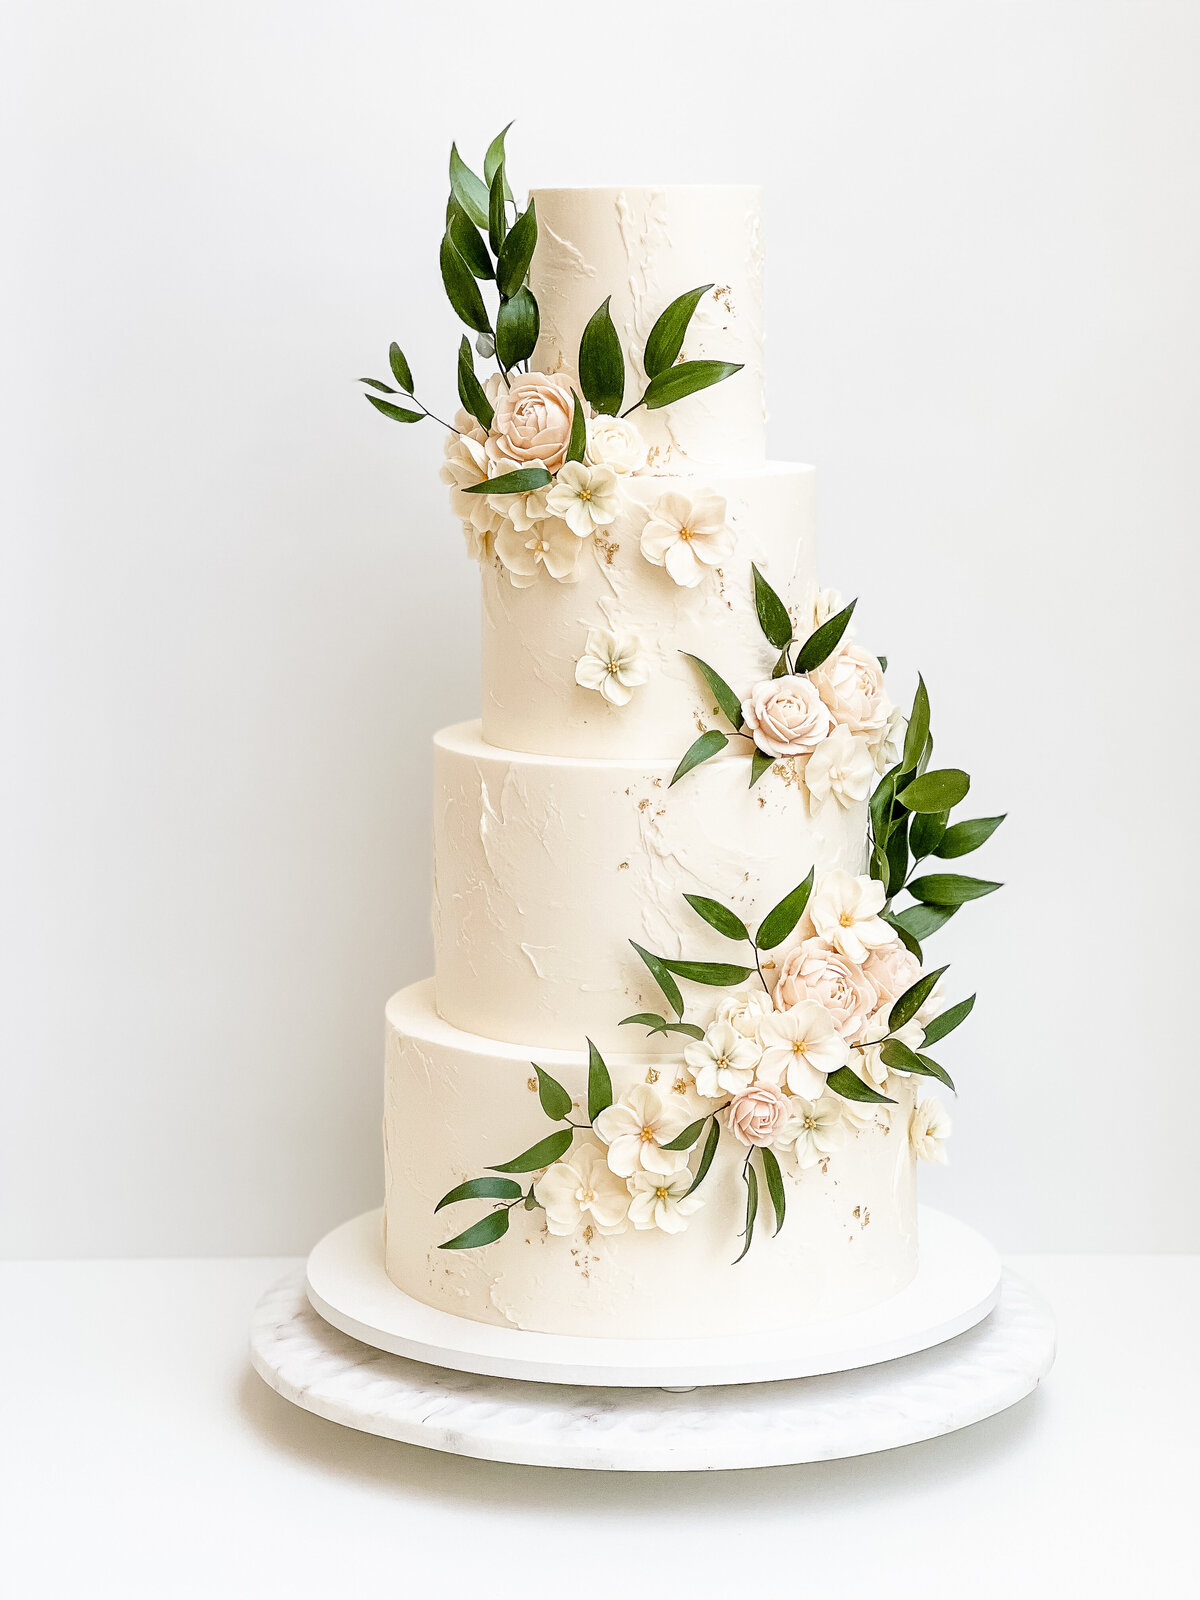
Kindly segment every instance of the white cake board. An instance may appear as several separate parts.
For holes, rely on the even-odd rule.
[[[657,1389],[582,1388],[482,1376],[417,1363],[364,1345],[329,1325],[309,1304],[303,1270],[296,1271],[259,1301],[250,1335],[255,1370],[283,1397],[321,1417],[369,1433],[458,1455],[529,1465],[631,1471],[715,1470],[810,1462],[875,1452],[946,1434],[1004,1410],[1032,1392],[1054,1359],[1054,1323],[1043,1301],[1017,1279],[1005,1274],[998,1304],[984,1321],[949,1341],[901,1359],[848,1372],[785,1381],[667,1393]]]
[[[424,1305],[397,1289],[384,1272],[381,1209],[364,1214],[330,1233],[313,1250],[306,1265],[309,1301],[327,1322],[360,1342],[408,1359],[482,1375],[546,1383],[631,1387],[684,1388],[804,1378],[886,1362],[934,1346],[971,1328],[994,1308],[1000,1291],[1001,1265],[995,1250],[978,1233],[941,1212],[923,1206],[919,1214],[920,1265],[915,1279],[898,1295],[865,1311],[782,1333],[671,1340],[601,1339],[545,1334],[479,1323]]]

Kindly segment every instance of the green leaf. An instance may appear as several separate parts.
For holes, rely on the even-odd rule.
[[[782,1175],[777,1158],[771,1149],[765,1146],[760,1149],[768,1192],[774,1209],[776,1220],[774,1234],[778,1234],[784,1223],[786,1210],[786,1195]]]
[[[740,701],[728,683],[710,666],[701,659],[685,651],[680,651],[698,669],[713,695],[720,709],[735,731],[741,730],[742,722],[742,713]]]
[[[770,911],[758,927],[755,943],[759,949],[773,949],[789,936],[805,911],[814,883],[814,869],[810,869],[805,879]]]
[[[744,923],[734,912],[713,899],[704,896],[685,893],[684,897],[688,904],[711,926],[725,937],[735,941],[748,941],[750,936]]]
[[[710,1169],[720,1139],[720,1126],[714,1115],[695,1176],[687,1192],[690,1195],[701,1183]]]
[[[437,1247],[444,1250],[455,1250],[475,1248],[491,1244],[507,1233],[509,1225],[509,1211],[505,1209],[498,1209],[491,1212],[460,1234]]]
[[[464,408],[486,429],[490,429],[494,416],[494,410],[474,372],[473,356],[469,340],[464,335],[460,344],[458,363],[458,393]]]
[[[721,752],[728,744],[728,737],[723,733],[716,729],[705,732],[697,738],[682,758],[671,779],[669,787],[673,785],[694,768]]]
[[[889,912],[883,912],[880,917],[891,927],[907,950],[920,962],[923,958],[920,944],[914,935],[898,921],[896,916]]]
[[[586,450],[586,419],[583,404],[578,394],[572,391],[573,405],[571,430],[566,458],[567,462],[583,462]]]
[[[843,1066],[830,1073],[826,1081],[826,1087],[843,1098],[853,1101],[878,1104],[896,1104],[894,1100],[880,1093],[865,1083],[851,1068]]]
[[[762,776],[774,765],[775,758],[755,748],[752,755],[751,768],[750,788],[754,787]]]
[[[890,828],[886,847],[887,881],[890,893],[896,894],[904,883],[908,870],[909,861],[908,844],[908,815],[902,815]]]
[[[589,1062],[587,1099],[589,1120],[593,1121],[613,1103],[613,1094],[610,1074],[599,1051],[592,1041],[588,1039]]]
[[[647,1026],[652,1033],[680,1033],[697,1040],[705,1038],[705,1030],[697,1025],[681,1022],[670,1023],[657,1014],[639,1013],[621,1020],[619,1025],[632,1024]]]
[[[888,918],[889,923],[898,931],[906,931],[916,940],[923,941],[941,928],[957,911],[957,907],[940,907],[918,904],[907,908],[903,911]]]
[[[496,277],[500,293],[511,298],[523,285],[534,253],[538,232],[534,202],[531,200],[527,209],[518,216],[504,240],[499,253]]]
[[[392,341],[389,347],[389,362],[392,373],[401,389],[406,394],[411,395],[413,390],[413,379],[409,365],[398,343]]]
[[[682,1019],[684,1014],[684,1003],[678,985],[659,957],[646,950],[634,941],[630,940],[632,946],[648,968],[678,1018]]]
[[[925,772],[899,791],[897,798],[908,810],[921,813],[947,811],[964,799],[969,790],[970,780],[967,774],[959,769],[948,768]]]
[[[945,832],[949,812],[930,812],[913,814],[910,832],[910,846],[914,859],[921,859],[935,852],[937,847]]]
[[[451,306],[461,321],[477,332],[491,332],[488,316],[475,278],[447,232],[443,237],[440,250],[440,265],[443,282]]]
[[[743,1248],[733,1264],[740,1262],[745,1256],[751,1245],[758,1204],[758,1187],[757,1174],[748,1158],[743,1170],[747,1189],[746,1218],[743,1234],[745,1241]]]
[[[535,1063],[531,1063],[537,1076],[539,1099],[542,1109],[549,1118],[556,1121],[566,1118],[572,1109],[572,1098],[558,1081]]]
[[[552,481],[550,473],[542,466],[519,469],[465,488],[462,492],[480,494],[498,494],[521,493],[541,488]]]
[[[680,353],[688,326],[700,300],[714,285],[709,283],[682,294],[665,309],[656,321],[647,340],[643,360],[647,377],[651,379],[672,366]]]
[[[381,393],[392,395],[397,394],[397,390],[379,380],[371,378],[361,378],[360,382],[376,390]]]
[[[894,797],[900,772],[899,767],[888,770],[880,780],[873,792],[869,804],[869,812],[874,836],[881,846],[885,848],[892,824],[891,820]]]
[[[668,971],[687,980],[712,986],[733,987],[743,982],[754,972],[755,968],[725,963],[684,961],[671,958],[659,958]]]
[[[991,894],[1003,886],[1000,882],[978,879],[958,874],[943,873],[928,875],[915,880],[908,885],[909,891],[915,899],[929,905],[956,907]]]
[[[534,296],[527,287],[522,287],[513,298],[502,300],[498,309],[495,328],[496,355],[506,372],[530,357],[537,342],[540,325],[539,310]]]
[[[886,672],[888,661],[887,656],[881,655],[877,657],[880,665],[881,671]]]
[[[788,675],[790,671],[790,666],[787,649],[785,647],[781,652],[772,670],[771,676],[772,680]]]
[[[743,365],[709,360],[697,360],[675,365],[651,378],[641,402],[650,410],[659,409],[729,378],[741,369]]]
[[[697,1141],[705,1124],[709,1119],[709,1113],[689,1125],[673,1140],[662,1145],[663,1149],[671,1151],[681,1151],[690,1150]]]
[[[923,1044],[927,1046],[938,1042],[955,1030],[971,1014],[977,997],[973,994],[935,1017],[924,1029]]]
[[[569,1147],[575,1131],[570,1127],[554,1131],[518,1156],[505,1163],[491,1164],[490,1170],[496,1172],[527,1173],[547,1167],[562,1156]]]
[[[953,1090],[955,1085],[946,1070],[930,1058],[909,1048],[900,1041],[893,1038],[881,1046],[880,1059],[886,1066],[921,1076],[933,1077]]]
[[[618,336],[611,318],[609,296],[588,321],[582,336],[579,351],[579,375],[584,396],[599,414],[615,415],[619,412],[624,393],[625,371],[624,360]]]
[[[933,853],[943,859],[954,859],[972,852],[988,840],[1005,818],[1006,813],[994,817],[965,820],[954,824],[946,829]]]
[[[793,625],[784,603],[756,565],[752,563],[755,606],[760,626],[768,642],[776,649],[783,651],[792,643]],[[786,668],[786,656],[783,662]]]
[[[392,403],[379,399],[376,395],[368,394],[364,396],[379,412],[391,419],[404,423],[415,423],[423,420],[425,413],[402,408]]]
[[[485,1176],[466,1181],[451,1190],[438,1201],[434,1208],[435,1213],[447,1206],[466,1199],[487,1198],[514,1200],[522,1195],[521,1186],[510,1178]]]
[[[488,225],[488,186],[461,160],[455,143],[451,145],[449,172],[452,193],[471,221],[480,228]]]
[[[907,728],[901,765],[907,771],[915,771],[924,749],[929,735],[930,713],[929,697],[923,679],[920,675]]]
[[[511,120],[490,143],[485,154],[484,167],[484,181],[489,187],[496,170],[505,160],[505,136],[513,124]],[[512,199],[511,193],[507,193],[505,198]]]
[[[507,232],[507,215],[505,202],[506,186],[503,159],[489,181],[488,235],[493,255],[498,257],[502,245]]]
[[[802,645],[796,657],[794,671],[798,674],[808,673],[823,663],[838,647],[853,615],[857,603],[855,599],[846,607],[817,628]]]
[[[943,966],[917,979],[892,1005],[888,1015],[888,1031],[897,1031],[914,1017],[929,997],[937,983],[947,970],[947,966]]]
[[[447,228],[454,246],[476,279],[491,280],[495,274],[487,247],[476,227],[456,200],[452,196],[447,213]]]

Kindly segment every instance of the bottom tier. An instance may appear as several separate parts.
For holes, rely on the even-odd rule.
[[[773,1237],[765,1195],[752,1248],[738,1264],[747,1195],[740,1176],[746,1149],[724,1136],[683,1233],[632,1230],[606,1237],[585,1225],[568,1237],[550,1235],[542,1212],[513,1208],[508,1234],[486,1247],[448,1252],[438,1246],[490,1209],[487,1200],[464,1201],[435,1215],[434,1205],[450,1188],[523,1151],[553,1130],[538,1102],[531,1056],[574,1096],[573,1120],[585,1120],[587,1062],[583,1054],[501,1043],[456,1030],[438,1017],[431,980],[402,991],[389,1002],[384,1131],[386,1174],[386,1267],[390,1279],[416,1300],[476,1321],[552,1333],[639,1338],[706,1336],[781,1330],[860,1310],[899,1292],[915,1274],[917,1262],[915,1169],[906,1129],[914,1098],[911,1082],[902,1083],[894,1108],[857,1108],[840,1149],[806,1171],[782,1160],[787,1206],[784,1227]],[[627,1055],[607,1057],[616,1097],[643,1083],[697,1117],[707,1108],[664,1056]]]

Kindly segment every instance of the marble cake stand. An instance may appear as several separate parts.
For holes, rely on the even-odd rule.
[[[1000,1293],[1001,1267],[997,1253],[979,1233],[939,1211],[923,1206],[919,1213],[920,1268],[906,1289],[879,1305],[806,1328],[771,1334],[645,1340],[558,1336],[478,1323],[428,1306],[407,1296],[387,1278],[383,1260],[382,1210],[371,1211],[335,1229],[314,1248],[306,1265],[309,1301],[327,1322],[359,1341],[389,1353],[434,1365],[493,1377],[594,1386],[685,1388],[804,1378],[892,1360],[938,1344],[971,1328],[993,1309]]]
[[[714,1470],[809,1462],[876,1452],[948,1433],[995,1414],[1027,1396],[1051,1367],[1054,1355],[1054,1325],[1044,1302],[1017,1279],[1005,1274],[998,1302],[986,1319],[946,1342],[889,1362],[821,1376],[666,1393],[659,1389],[581,1387],[499,1378],[437,1367],[380,1351],[332,1327],[310,1305],[304,1271],[298,1269],[260,1300],[251,1327],[251,1358],[258,1373],[282,1396],[319,1416],[369,1433],[458,1455],[530,1465],[633,1471]]]

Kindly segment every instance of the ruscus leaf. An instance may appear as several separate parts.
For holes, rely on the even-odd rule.
[[[709,283],[679,295],[658,317],[647,340],[643,360],[643,365],[648,378],[652,379],[675,363],[682,347],[686,332],[699,301],[714,285]]]
[[[494,174],[499,166],[505,162],[505,136],[513,124],[511,120],[493,139],[490,143],[485,154],[484,165],[484,182],[490,187]],[[506,198],[511,199],[511,193],[506,193]]]
[[[1000,882],[978,879],[958,874],[943,873],[928,875],[913,881],[907,887],[915,899],[929,905],[956,907],[991,894],[1003,886]]]
[[[514,1200],[521,1197],[521,1186],[510,1178],[495,1176],[485,1176],[466,1181],[451,1190],[438,1201],[434,1208],[435,1213],[447,1206],[466,1199],[487,1198]]]
[[[734,987],[743,982],[754,972],[755,968],[725,963],[687,961],[664,957],[660,959],[668,971],[687,980],[711,986]]]
[[[449,232],[443,236],[440,252],[440,268],[444,286],[452,308],[461,321],[477,332],[492,332],[484,303],[474,276],[456,247]]]
[[[497,258],[507,233],[507,214],[505,200],[506,186],[503,161],[502,159],[489,183],[489,201],[488,224],[489,241],[493,255]]]
[[[702,1117],[690,1124],[673,1140],[662,1145],[663,1149],[676,1152],[690,1150],[698,1140],[706,1122],[709,1118],[709,1114],[705,1113]]]
[[[775,758],[756,748],[753,752],[751,760],[751,767],[750,788],[754,787],[760,779],[775,764]]]
[[[669,787],[672,786],[693,769],[725,749],[729,741],[725,734],[716,729],[705,732],[696,739],[682,758],[670,781]]]
[[[569,1147],[574,1134],[574,1129],[566,1128],[553,1132],[516,1157],[505,1163],[491,1164],[490,1170],[495,1172],[524,1173],[539,1170],[550,1165],[562,1156]]]
[[[488,187],[462,160],[457,150],[456,144],[452,144],[450,155],[449,170],[452,193],[472,222],[479,227],[486,227],[488,223]]]
[[[791,934],[805,910],[813,888],[815,868],[810,870],[806,878],[770,911],[759,926],[755,940],[759,949],[773,949]]]
[[[534,203],[531,199],[528,208],[518,216],[503,242],[499,254],[496,276],[500,293],[511,298],[523,286],[535,249],[538,231]]]
[[[804,674],[814,670],[826,661],[839,645],[853,615],[857,603],[856,599],[846,607],[817,628],[805,641],[796,655],[794,670],[797,674]]]
[[[987,841],[1005,819],[1005,814],[993,817],[964,820],[946,828],[933,852],[941,859],[954,859],[970,853]]]
[[[609,296],[591,317],[582,334],[579,351],[579,375],[584,396],[599,414],[615,415],[619,412],[624,394],[625,366],[619,339],[611,317]]]
[[[362,378],[359,381],[381,393],[391,395],[395,395],[398,391],[391,386],[373,378]]]
[[[899,932],[907,932],[916,940],[923,941],[941,928],[957,911],[958,907],[942,907],[919,904],[905,908],[902,912],[888,916],[889,923]]]
[[[684,898],[700,917],[725,937],[735,941],[748,941],[750,936],[745,924],[734,912],[715,900],[704,896],[685,893]]]
[[[695,1176],[687,1192],[692,1193],[701,1183],[710,1169],[720,1139],[720,1125],[714,1115]]]
[[[678,985],[660,958],[642,947],[631,939],[630,944],[648,968],[678,1018],[682,1019],[684,1012],[684,1003]]]
[[[529,358],[537,342],[540,324],[538,305],[528,287],[522,287],[513,298],[502,300],[497,312],[495,330],[496,355],[506,372]]]
[[[473,359],[469,340],[464,335],[460,344],[458,363],[458,393],[464,408],[486,429],[490,429],[494,416],[494,410],[474,372]]]
[[[752,564],[755,607],[760,626],[768,642],[777,650],[786,650],[792,641],[793,631],[791,619],[783,602],[756,564]]]
[[[908,810],[921,813],[948,811],[964,799],[970,788],[970,777],[960,769],[948,768],[925,772],[899,791],[896,797]]]
[[[778,1160],[773,1151],[767,1147],[761,1147],[761,1155],[767,1189],[775,1213],[776,1223],[774,1234],[778,1234],[784,1223],[786,1211],[786,1194],[783,1179]]]
[[[509,1225],[509,1211],[505,1209],[498,1209],[491,1212],[460,1234],[437,1247],[444,1250],[455,1250],[475,1248],[491,1244],[507,1233]]]
[[[589,1120],[592,1121],[613,1103],[613,1095],[611,1077],[602,1056],[592,1040],[588,1039],[589,1062],[587,1095]]]
[[[489,280],[495,276],[491,258],[484,241],[471,219],[452,196],[447,215],[447,230],[456,249],[476,279]]]
[[[910,831],[910,846],[914,859],[922,859],[935,852],[944,834],[948,816],[947,812],[922,812],[913,815]]]
[[[748,1159],[743,1171],[747,1190],[746,1215],[744,1234],[745,1243],[742,1250],[733,1264],[740,1262],[745,1256],[751,1245],[758,1204],[758,1180],[752,1163]]]
[[[572,1099],[563,1086],[547,1072],[536,1064],[532,1063],[537,1078],[539,1099],[542,1109],[551,1120],[558,1121],[567,1117],[572,1107]]]
[[[404,423],[415,423],[423,420],[425,413],[400,407],[392,403],[379,399],[376,395],[368,394],[364,396],[379,412],[393,420]]]
[[[925,746],[929,734],[930,712],[929,698],[923,678],[919,676],[905,738],[902,762],[905,771],[915,771]]]
[[[740,701],[728,683],[710,666],[701,659],[685,651],[681,652],[698,669],[714,696],[723,714],[731,724],[735,732],[741,729],[743,719]]]
[[[886,1066],[916,1075],[933,1077],[953,1090],[954,1084],[947,1071],[929,1057],[913,1050],[899,1040],[891,1039],[881,1047],[880,1058]]]
[[[935,1017],[924,1029],[923,1044],[927,1046],[938,1042],[955,1030],[971,1014],[977,997],[973,994]]]
[[[868,1086],[851,1068],[843,1066],[830,1073],[826,1081],[826,1087],[843,1098],[858,1102],[876,1104],[896,1104],[894,1100]]]
[[[389,362],[392,373],[401,389],[406,394],[411,395],[413,390],[413,379],[409,365],[398,343],[392,341],[389,347]]]
[[[465,488],[462,492],[477,494],[503,494],[528,492],[543,487],[551,482],[551,475],[544,467],[539,466],[519,469]]]
[[[582,462],[585,456],[587,436],[586,429],[586,419],[583,404],[578,394],[572,391],[573,404],[572,423],[566,459],[569,462]]]
[[[897,1031],[913,1018],[925,1003],[948,968],[943,966],[918,979],[895,1000],[888,1014],[888,1027],[890,1031]]]
[[[651,378],[641,402],[650,410],[662,408],[727,379],[742,369],[742,365],[717,361],[697,360],[673,366]]]

